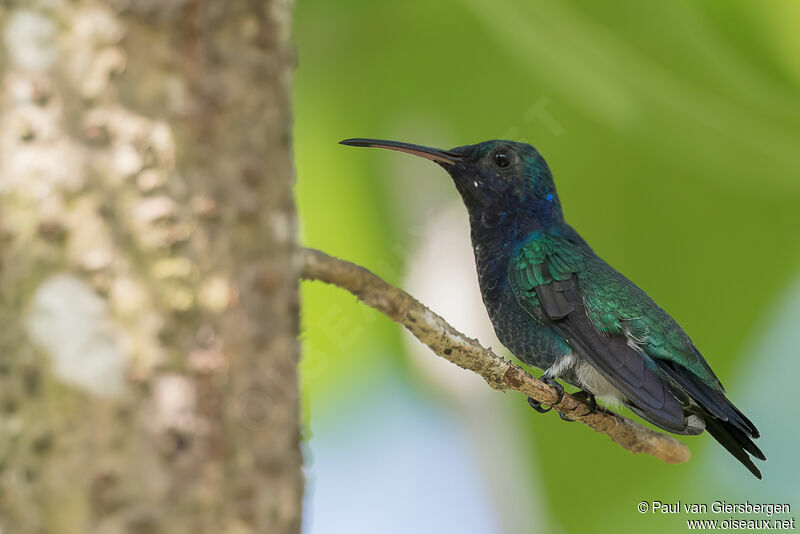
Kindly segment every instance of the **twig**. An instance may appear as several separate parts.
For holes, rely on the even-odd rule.
[[[509,362],[457,331],[443,319],[404,291],[393,286],[363,267],[330,256],[318,250],[302,249],[300,253],[302,279],[318,280],[335,285],[352,293],[365,304],[378,310],[405,327],[436,354],[463,368],[477,373],[493,388],[499,390],[515,390],[531,398],[548,405],[557,399],[556,391],[548,385],[533,377],[520,367]],[[566,393],[557,410],[567,416],[609,436],[612,440],[633,453],[647,453],[667,463],[683,463],[691,457],[687,446],[668,435],[655,431],[615,413],[600,409],[595,413],[586,415],[589,409],[585,403]]]

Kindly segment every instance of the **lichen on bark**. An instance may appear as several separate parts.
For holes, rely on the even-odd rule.
[[[295,249],[289,98],[293,51],[288,42],[290,4],[277,1],[210,2],[165,0],[159,2],[85,1],[6,3],[0,10],[3,49],[0,94],[0,375],[0,528],[5,532],[299,532],[301,489],[297,382],[297,273],[292,260]],[[118,369],[108,363],[117,357],[125,364]]]

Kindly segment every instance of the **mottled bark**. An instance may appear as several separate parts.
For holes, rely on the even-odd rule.
[[[288,93],[293,60],[288,40],[290,5],[279,0],[215,2],[192,0],[53,1],[5,2],[0,10],[3,45],[0,115],[0,524],[1,532],[114,533],[298,533],[302,487],[297,394],[297,273],[293,261],[295,235]]]

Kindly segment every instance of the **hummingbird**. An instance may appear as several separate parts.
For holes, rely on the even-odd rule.
[[[472,243],[482,298],[499,341],[522,362],[543,370],[542,380],[556,389],[559,399],[548,408],[529,398],[530,406],[543,414],[561,401],[565,390],[558,380],[579,388],[593,411],[597,409],[596,399],[615,405],[624,404],[643,419],[668,432],[689,436],[707,431],[757,478],[763,478],[751,457],[767,460],[753,440],[760,436],[756,427],[726,396],[725,389],[699,350],[677,322],[641,289],[598,256],[583,238],[566,222],[550,168],[540,153],[532,145],[504,140],[493,140],[446,150],[395,141],[357,138],[340,141],[342,145],[391,149],[435,161],[449,173],[468,212]]]

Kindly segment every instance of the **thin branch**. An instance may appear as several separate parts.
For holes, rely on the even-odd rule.
[[[404,291],[393,286],[363,267],[330,256],[318,250],[302,249],[300,253],[302,279],[318,280],[335,285],[352,293],[365,304],[378,310],[405,327],[436,354],[463,368],[477,373],[493,388],[499,390],[515,390],[526,396],[548,405],[557,399],[556,391],[552,387],[533,377],[520,367],[507,361],[456,330],[440,317]],[[691,457],[687,446],[668,435],[655,431],[615,413],[600,409],[596,413],[587,415],[588,405],[566,393],[558,408],[563,414],[599,432],[607,434],[612,440],[633,453],[647,453],[667,463],[683,463]]]

